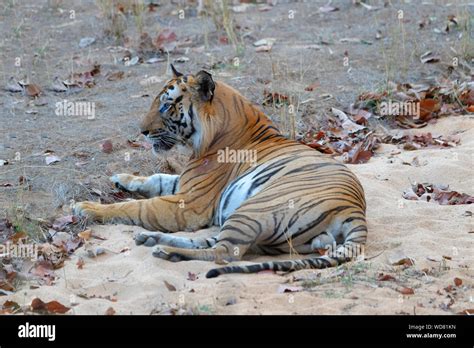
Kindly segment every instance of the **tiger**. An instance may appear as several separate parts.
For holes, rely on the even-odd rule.
[[[146,230],[135,235],[135,244],[152,247],[153,256],[174,262],[185,260],[212,261],[219,265],[207,272],[206,277],[211,278],[228,273],[253,273],[266,270],[288,272],[304,269],[319,269],[336,266],[354,259],[365,246],[367,236],[366,205],[363,187],[356,176],[342,163],[282,134],[272,121],[252,102],[226,83],[214,80],[209,72],[202,70],[195,74],[184,75],[171,66],[172,76],[153,101],[150,109],[141,122],[140,129],[156,155],[164,154],[178,144],[187,145],[192,149],[192,154],[182,173],[178,175],[159,173],[146,177],[124,174],[113,175],[110,179],[120,189],[141,194],[145,198],[110,204],[102,204],[95,202],[79,202],[74,207],[75,214],[94,221],[122,223],[142,226]],[[239,261],[248,253],[268,255],[289,254],[312,254],[307,257],[285,261],[278,260],[246,265],[229,265],[235,261]],[[213,225],[219,226],[218,231],[210,237],[189,238],[170,234],[179,231],[194,231]],[[235,152],[255,154],[253,156],[235,156]]]

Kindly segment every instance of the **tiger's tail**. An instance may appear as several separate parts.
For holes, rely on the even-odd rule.
[[[266,270],[288,272],[305,269],[321,269],[331,267],[335,267],[343,263],[351,261],[364,255],[364,244],[348,242],[338,246],[336,250],[325,255],[305,259],[267,262],[243,266],[228,266],[220,268],[212,269],[206,274],[206,278],[213,278],[222,274],[233,273],[255,273]]]

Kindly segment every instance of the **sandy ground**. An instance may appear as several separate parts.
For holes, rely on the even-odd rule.
[[[442,119],[424,129],[435,134],[460,134],[462,143],[457,147],[448,149],[427,149],[392,155],[397,146],[384,145],[368,163],[351,167],[365,187],[368,206],[369,237],[366,252],[366,260],[347,264],[337,268],[318,271],[307,270],[284,274],[263,273],[250,275],[236,274],[206,280],[205,273],[215,264],[199,261],[172,263],[154,258],[149,248],[135,246],[132,236],[142,228],[122,225],[92,225],[93,234],[106,240],[91,239],[88,245],[77,250],[65,264],[64,268],[57,270],[57,279],[53,285],[31,290],[22,290],[13,295],[1,298],[14,300],[21,305],[29,304],[35,296],[45,301],[56,300],[66,305],[72,305],[71,314],[104,314],[110,306],[119,314],[149,314],[154,313],[191,314],[451,314],[474,307],[473,274],[473,218],[464,216],[465,211],[473,209],[468,205],[442,206],[435,203],[403,200],[400,195],[413,181],[449,184],[452,189],[469,193],[473,188],[474,119],[471,115]],[[392,262],[405,256],[414,259],[414,266],[392,266]],[[85,250],[102,247],[106,253],[91,259]],[[395,280],[379,281],[380,273],[394,276]],[[400,294],[402,287],[413,288],[414,295]],[[417,167],[404,164],[411,161],[416,155],[421,166]],[[282,287],[296,287],[297,292],[282,292]],[[262,261],[268,258],[249,256],[247,260]],[[86,261],[81,270],[77,265],[79,257]],[[455,277],[462,279],[462,285],[454,286]],[[198,234],[209,234],[212,230],[201,230]]]

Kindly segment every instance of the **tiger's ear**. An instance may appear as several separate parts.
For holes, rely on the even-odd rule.
[[[183,74],[177,71],[173,65],[174,64],[170,64],[170,65],[173,75],[174,78],[179,78],[177,77],[183,76]]]
[[[214,96],[215,84],[211,74],[203,70],[202,70],[197,73],[195,77],[198,85],[198,89],[200,97],[203,102],[208,102],[206,101],[212,102],[213,96]]]

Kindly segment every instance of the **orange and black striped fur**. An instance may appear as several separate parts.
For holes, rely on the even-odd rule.
[[[91,202],[78,203],[75,207],[76,213],[101,221],[111,221],[140,225],[147,229],[162,232],[142,232],[136,238],[136,243],[154,247],[153,255],[173,261],[186,260],[199,260],[214,261],[221,264],[239,260],[249,251],[271,255],[285,253],[308,254],[329,246],[329,251],[324,255],[289,261],[276,261],[246,266],[228,266],[210,270],[206,277],[214,277],[224,273],[247,273],[265,270],[289,271],[308,268],[326,268],[350,260],[363,249],[367,234],[365,214],[366,206],[363,189],[357,178],[347,167],[333,159],[295,141],[285,138],[273,124],[260,110],[233,88],[221,82],[214,82],[211,75],[203,71],[193,75],[182,75],[172,68],[174,75],[155,99],[140,128],[158,154],[180,142],[193,146],[194,153],[181,175],[156,174],[146,178],[121,173],[110,178],[116,185],[130,191],[136,191],[150,198],[107,205]],[[196,230],[213,224],[220,225],[220,232],[211,238],[188,238],[173,236],[170,232]],[[228,154],[248,154],[241,161]]]

